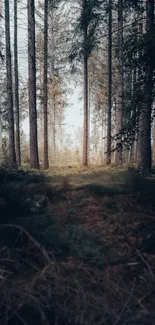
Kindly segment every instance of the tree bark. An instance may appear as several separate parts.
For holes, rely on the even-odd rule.
[[[52,100],[53,108],[53,164],[55,163],[56,159],[56,96],[54,88],[53,91],[53,102]]]
[[[14,76],[15,88],[14,92],[15,98],[15,111],[16,121],[15,119],[16,125],[16,156],[18,165],[21,166],[21,158],[20,139],[20,119],[19,100],[19,87],[18,68],[18,47],[17,22],[17,0],[14,0]]]
[[[36,61],[35,40],[35,21],[34,0],[28,0],[28,61],[29,83],[29,114],[30,136],[30,167],[35,169],[39,169],[38,144],[37,129],[37,118],[36,97]]]
[[[2,162],[2,141],[3,137],[2,122],[2,115],[0,111],[0,165]]]
[[[84,48],[84,67],[83,65],[84,71],[84,118],[83,137],[83,166],[87,166],[88,164],[88,137],[89,119],[88,94],[88,58],[86,45],[87,43],[87,27],[85,27],[84,34]]]
[[[136,93],[137,79],[138,71],[136,66],[134,66],[131,72],[129,72],[131,75],[131,91],[132,105],[131,114],[130,116],[132,120],[132,116],[136,116],[137,111],[137,107],[135,97],[136,99]],[[136,162],[135,157],[135,148],[137,136],[137,132],[135,132],[134,137],[132,140],[131,146],[130,148],[129,163],[132,164]],[[136,36],[138,31],[137,28],[137,22],[136,25],[134,28],[134,29]],[[137,52],[137,54],[133,56],[134,61],[135,60],[138,54]],[[135,16],[135,20],[137,20],[137,13]]]
[[[106,163],[107,165],[111,164],[111,114],[112,96],[112,2],[113,1],[109,0],[109,18],[108,37],[108,103],[107,122],[107,150]]]
[[[123,123],[123,0],[118,0],[118,81],[117,79],[118,84],[117,88],[116,107],[116,135],[120,135],[120,139],[117,140],[116,143],[115,162],[116,167],[117,166],[122,165],[122,147],[121,134]]]
[[[152,154],[152,163],[155,168],[155,117],[153,121],[152,135],[153,139]]]
[[[141,165],[141,144],[142,146],[141,137],[141,124],[142,120],[141,111],[138,106],[138,110],[140,111],[137,111],[138,117],[138,122],[136,136],[136,151],[135,155],[136,159],[135,158],[137,166],[140,167]],[[143,77],[143,72],[140,66],[139,66],[137,70],[137,78],[138,88],[140,88],[141,92],[144,93],[144,88],[141,83],[141,81]],[[140,15],[141,19],[138,25],[138,40],[140,43],[142,36],[143,38],[143,23],[144,25],[143,17],[144,19],[143,14]],[[142,54],[142,50],[140,49],[138,49],[137,54],[139,62],[141,59]],[[143,6],[142,3],[141,6]]]
[[[6,55],[6,60],[7,80],[7,91],[8,103],[7,101],[8,109],[8,114],[9,134],[9,162],[11,166],[12,166],[16,165],[16,161],[15,144],[14,124],[14,120],[13,103],[13,99],[12,80],[12,67],[10,39],[10,15],[9,0],[5,0],[5,35]]]
[[[146,65],[144,77],[144,81],[145,85],[144,89],[145,97],[144,104],[142,108],[141,117],[141,127],[140,134],[141,138],[140,153],[140,166],[142,173],[149,173],[151,170],[152,165],[151,148],[151,117],[153,97],[153,77],[154,59],[152,55],[152,36],[154,33],[154,0],[147,0],[146,3],[146,29],[147,47],[146,49],[147,53],[147,57],[148,59]]]
[[[44,0],[44,169],[48,169],[49,167],[48,146],[48,81],[47,77],[48,69],[48,0]]]

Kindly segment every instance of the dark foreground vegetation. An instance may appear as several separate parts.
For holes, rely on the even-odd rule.
[[[99,168],[90,170],[75,170],[71,168],[65,171],[53,169],[51,174],[42,175],[27,171],[12,171],[0,170],[0,300],[0,325],[30,325],[34,324],[41,325],[67,325],[71,324],[98,325],[128,325],[133,324],[138,325],[155,324],[155,195],[155,182],[153,174],[149,179],[142,179],[135,171],[127,170],[116,170]]]

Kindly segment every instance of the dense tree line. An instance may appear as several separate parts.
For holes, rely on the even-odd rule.
[[[43,149],[44,155],[43,164],[45,169],[49,169],[49,164],[55,160],[57,142],[56,135],[60,132],[62,137],[65,107],[68,93],[68,80],[76,79],[83,88],[83,146],[81,162],[86,167],[89,163],[89,152],[93,150],[96,156],[101,155],[102,164],[109,164],[113,163],[117,166],[124,164],[135,164],[144,172],[150,172],[152,167],[152,159],[155,155],[154,136],[154,86],[155,50],[154,1],[116,0],[83,0],[74,2],[45,0],[39,2],[39,7],[35,7],[35,0],[28,0],[28,84],[28,96],[30,135],[30,168],[39,168],[40,147],[38,150],[40,124],[42,129]],[[14,43],[13,62],[10,41],[10,15],[9,0],[4,0],[5,14],[5,50],[7,97],[7,117],[9,140],[9,161],[11,165],[21,165],[20,128],[20,92],[19,81],[17,21],[18,17],[18,2],[14,0]],[[12,75],[12,66],[14,62],[14,79]],[[1,108],[1,121],[4,114]],[[35,18],[39,15],[39,21]],[[48,151],[52,145],[52,151]],[[50,160],[51,152],[53,156]]]

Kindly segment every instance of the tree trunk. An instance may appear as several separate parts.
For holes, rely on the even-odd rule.
[[[35,43],[35,23],[34,0],[28,0],[28,61],[29,83],[29,113],[30,135],[30,167],[32,168],[39,169],[38,144],[37,133],[37,118],[36,97],[36,64]]]
[[[107,122],[107,118],[108,118],[106,113],[105,111],[104,118],[104,126],[105,124],[104,129],[104,138],[105,136],[104,143],[104,153],[103,160],[103,164],[106,165],[107,161],[106,163],[106,158],[107,158],[105,153],[107,153],[107,136],[106,138],[107,132],[107,127],[108,123]],[[102,122],[103,124],[103,121]]]
[[[145,97],[144,104],[142,108],[141,117],[141,129],[140,133],[141,137],[140,156],[140,167],[143,173],[149,173],[151,170],[152,163],[151,152],[151,116],[152,108],[153,86],[153,75],[154,59],[152,55],[152,36],[154,32],[154,1],[152,0],[147,0],[146,3],[146,36],[148,44],[147,45],[147,55],[148,59],[147,64],[145,71],[144,79],[145,85],[144,89]]]
[[[139,112],[138,121],[138,126],[137,139],[137,143],[136,158],[136,162],[139,169],[141,167],[142,157],[141,152],[142,154],[142,148],[141,148],[143,144],[142,142],[141,135],[142,137],[141,131],[142,133],[141,129],[142,131],[142,112]]]
[[[2,157],[3,159],[2,150],[2,142],[3,136],[2,138],[3,133],[2,126],[2,115],[0,111],[0,165],[2,162]]]
[[[155,117],[153,121],[152,135],[153,139],[152,154],[152,163],[155,168]]]
[[[90,66],[88,61],[88,134],[90,134],[90,120],[91,104],[91,87],[89,75],[90,75]],[[88,137],[88,144],[87,148],[88,152],[88,160],[89,162],[91,158],[90,151],[90,137]]]
[[[104,110],[102,107],[102,115],[101,130],[101,134],[102,138],[101,145],[102,156],[102,160],[101,164],[104,165],[105,161],[104,162],[105,152],[105,138],[106,134],[105,136],[104,120]]]
[[[118,0],[118,81],[117,79],[118,84],[117,88],[116,107],[116,134],[119,135],[121,134],[123,123],[123,0]],[[117,166],[122,165],[122,145],[121,136],[119,137],[121,138],[116,141],[115,164]]]
[[[113,1],[109,0],[109,19],[108,38],[108,103],[107,122],[107,152],[106,163],[107,165],[111,164],[111,113],[112,95],[112,2]]]
[[[44,0],[44,169],[48,169],[49,167],[48,147],[48,82],[47,78],[48,68],[48,28],[48,0]]]
[[[7,80],[7,90],[8,104],[7,102],[8,108],[8,114],[9,134],[9,162],[11,166],[12,166],[16,165],[16,161],[15,144],[14,124],[14,119],[13,104],[13,100],[12,81],[12,65],[11,58],[10,39],[10,25],[9,0],[5,0],[5,33],[6,53],[6,60]]]
[[[84,42],[85,46],[84,53],[84,120],[83,137],[83,166],[87,166],[88,164],[88,137],[89,119],[89,115],[88,98],[88,58],[86,45],[87,43],[87,27],[85,27],[84,34]]]
[[[55,157],[56,151],[56,107],[55,88],[55,80],[54,76],[55,68],[55,43],[54,24],[54,10],[51,10],[50,17],[50,34],[51,32],[50,39],[51,39],[50,44],[50,54],[51,52],[50,59],[50,72],[52,76],[52,115],[52,163],[54,166],[56,159],[56,155]]]
[[[131,75],[131,92],[132,106],[130,118],[132,119],[133,116],[136,116],[137,110],[136,99],[135,101],[136,95],[137,77],[138,71],[136,66],[135,65],[130,73]],[[130,149],[129,162],[131,164],[135,163],[135,148],[137,136],[137,132],[135,132],[134,137],[133,137]],[[136,36],[138,31],[137,28],[137,22],[135,27],[134,28]],[[135,60],[138,54],[137,52],[137,54],[133,56],[134,60]],[[137,15],[135,15],[135,21],[137,21]]]
[[[55,163],[56,159],[56,96],[54,92],[53,94],[53,164]],[[53,88],[53,92],[55,91]]]
[[[141,137],[141,123],[142,119],[141,112],[138,106],[138,110],[140,111],[137,111],[138,117],[138,122],[136,136],[136,151],[135,155],[136,161],[137,166],[140,167],[141,165],[141,144],[142,146]],[[143,72],[140,66],[139,66],[137,70],[137,80],[138,88],[142,91],[140,92],[144,93],[144,88],[142,85],[141,81],[143,77]],[[140,15],[141,19],[139,23],[138,30],[138,35],[139,35],[138,40],[140,43],[142,36],[143,38],[143,23],[144,25],[143,17],[144,19],[143,14]],[[142,54],[142,49],[138,49],[137,55],[140,62]]]
[[[14,74],[15,88],[14,92],[15,98],[15,105],[16,121],[15,119],[16,125],[16,157],[18,165],[21,166],[21,159],[20,140],[20,121],[19,102],[19,88],[18,69],[18,48],[17,29],[17,0],[14,0]]]

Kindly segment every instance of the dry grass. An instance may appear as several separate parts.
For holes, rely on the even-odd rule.
[[[51,184],[58,186],[62,185],[64,181],[68,183],[73,186],[76,186],[90,184],[95,183],[99,184],[120,183],[124,182],[124,173],[125,169],[116,169],[108,167],[107,168],[103,168],[103,166],[94,167],[94,166],[87,168],[82,167],[78,166],[74,167],[68,166],[70,167],[54,167],[50,168],[46,175],[48,181],[51,181]]]
[[[1,312],[0,319],[0,324],[31,324],[35,323],[40,324],[128,324],[154,324],[155,316],[153,310],[154,302],[154,266],[155,258],[152,256],[144,256],[131,244],[126,239],[122,245],[119,259],[114,258],[109,261],[103,256],[103,261],[104,265],[103,270],[97,267],[91,267],[87,264],[70,256],[69,260],[64,262],[60,262],[54,258],[54,255],[47,251],[42,247],[22,228],[18,227],[19,235],[27,238],[27,245],[24,249],[20,249],[4,247],[0,253],[1,271],[0,269],[1,299],[0,307]],[[112,243],[112,237],[107,236],[104,240],[105,245]],[[119,239],[123,233],[116,238],[113,238],[114,242]],[[124,255],[124,247],[126,242],[126,252]],[[7,228],[8,224],[2,227]]]
[[[150,324],[154,324],[155,319],[153,310],[154,298],[154,257],[148,259],[140,254],[128,244],[128,256],[122,258],[115,265],[104,260],[105,266],[103,271],[94,267],[90,267],[78,260],[70,258],[69,262],[58,262],[51,253],[47,252],[27,233],[22,228],[18,227],[20,236],[27,236],[28,244],[24,252],[24,259],[22,250],[4,248],[1,258],[1,275],[0,279],[1,285],[1,310],[3,310],[3,314],[1,314],[1,324],[31,324],[35,321],[38,324],[70,324],[109,324]],[[140,268],[142,275],[138,284],[131,271],[133,268]],[[32,262],[32,255],[34,260],[36,258],[36,263]],[[27,266],[27,273],[23,271]]]
[[[79,185],[99,184],[116,187],[125,184],[131,188],[135,181],[128,184],[132,177],[123,171],[105,170],[101,169],[76,172],[70,172],[70,167],[67,172],[63,171],[60,177],[55,169],[55,176],[48,175],[47,179],[41,187],[39,183],[25,185],[26,190],[34,192],[39,187],[40,191],[49,195],[51,219],[55,221],[57,232],[56,241],[59,237],[63,238],[65,253],[64,257],[58,259],[56,249],[53,245],[49,250],[46,245],[41,245],[36,238],[20,225],[4,224],[0,226],[1,237],[0,244],[0,324],[5,325],[33,324],[56,325],[66,324],[89,325],[131,325],[155,325],[155,314],[154,310],[155,298],[155,250],[145,250],[144,241],[155,225],[154,217],[155,211],[154,205],[145,201],[138,191],[125,194],[110,196],[105,194],[98,196],[89,186],[79,189]],[[60,195],[60,186],[67,199],[59,199],[52,201],[56,184]],[[141,181],[140,186],[145,185]],[[10,243],[10,237],[14,239]]]

